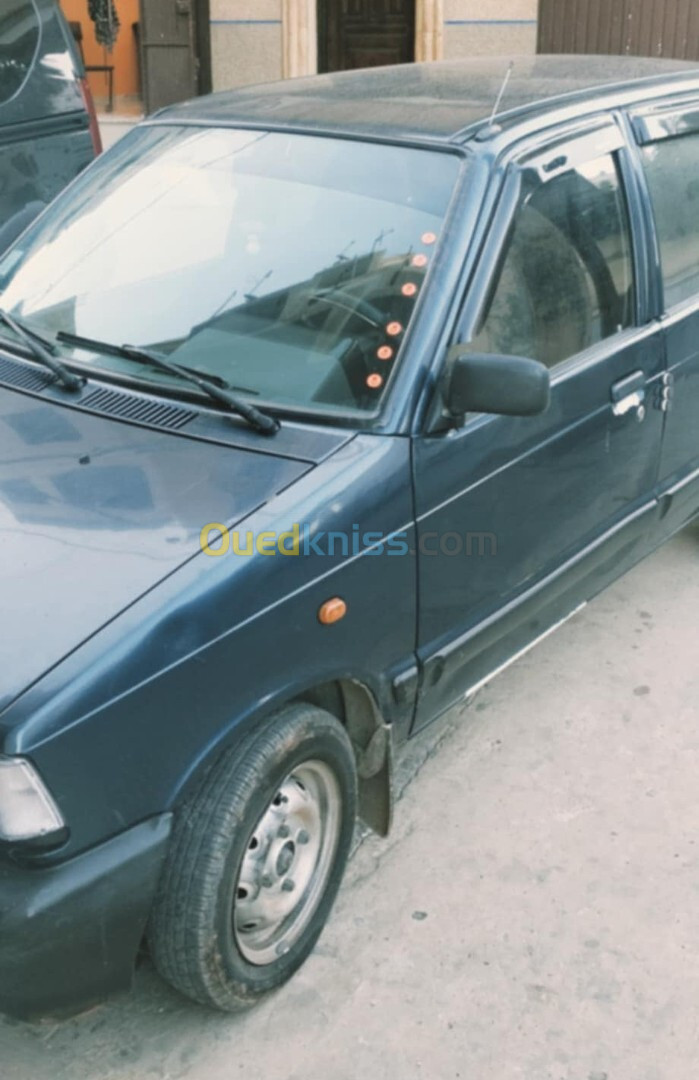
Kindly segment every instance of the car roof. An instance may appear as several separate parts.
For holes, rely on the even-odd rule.
[[[400,65],[302,78],[217,93],[169,108],[156,115],[161,121],[335,132],[386,139],[449,142],[464,141],[491,120],[511,64],[511,71],[496,115],[500,126],[577,102],[582,104],[623,91],[641,90],[648,97],[669,83],[669,90],[699,80],[699,66],[696,62],[671,61],[624,56],[554,56],[532,55]]]

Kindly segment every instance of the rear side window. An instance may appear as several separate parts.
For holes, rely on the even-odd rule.
[[[519,208],[510,239],[480,330],[471,346],[477,352],[526,356],[552,367],[626,328],[633,324],[634,301],[633,264],[629,217],[615,157],[607,155],[567,172],[536,189]]]
[[[642,153],[654,210],[661,255],[666,307],[671,307],[699,294],[699,134],[664,140],[643,148]]]
[[[33,0],[0,0],[0,107],[12,98],[20,89],[31,71],[39,40],[40,27],[36,8]],[[0,123],[3,115],[0,111]]]

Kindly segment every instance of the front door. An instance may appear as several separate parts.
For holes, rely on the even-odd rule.
[[[654,403],[663,375],[662,330],[646,316],[644,262],[638,249],[646,237],[632,237],[624,177],[629,175],[628,152],[618,128],[611,124],[589,136],[554,146],[546,153],[512,168],[501,211],[468,298],[463,340],[477,353],[523,356],[543,361],[552,371],[552,401],[547,413],[533,419],[469,415],[461,427],[416,438],[414,457],[416,506],[419,534],[419,605],[418,652],[421,668],[421,687],[416,724],[418,728],[474,688],[641,556],[656,514],[654,496],[664,414]]]
[[[415,26],[415,0],[324,0],[320,0],[318,7],[319,45],[319,71],[326,72],[412,62],[414,58]]]
[[[198,87],[198,68],[196,56],[196,38],[195,7],[197,0],[140,0],[140,40],[143,94],[146,113],[151,113],[168,105],[186,100],[196,95]]]

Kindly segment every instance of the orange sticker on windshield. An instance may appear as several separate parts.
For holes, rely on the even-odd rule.
[[[402,294],[407,297],[413,297],[417,292],[417,285],[412,282],[406,282],[401,289]]]
[[[380,347],[377,351],[377,355],[378,359],[384,361],[388,361],[392,359],[393,355],[393,350],[389,345],[385,345]]]
[[[402,333],[403,327],[401,323],[396,321],[392,321],[386,326],[386,331],[389,336],[397,336]]]
[[[427,265],[428,261],[427,255],[423,254],[417,254],[412,257],[411,265],[416,268],[423,268]]]
[[[433,232],[424,232],[421,238],[421,242],[426,245],[432,245],[436,242],[437,238],[436,234]]]
[[[382,376],[377,373],[373,373],[368,376],[366,381],[369,388],[374,389],[379,389],[383,384],[383,380]]]

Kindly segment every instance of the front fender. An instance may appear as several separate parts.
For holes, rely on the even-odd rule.
[[[383,554],[268,556],[211,558],[201,553],[22,696],[3,717],[5,752],[26,754],[36,763],[58,803],[70,829],[70,841],[59,857],[71,855],[144,819],[171,809],[207,762],[262,717],[315,686],[341,679],[356,680],[368,687],[389,721],[400,713],[391,698],[391,678],[413,662],[416,612],[415,557],[384,550]],[[293,522],[310,521],[315,529],[351,532],[355,524],[384,537],[401,531],[412,546],[413,518],[408,439],[364,436],[356,439],[247,520],[244,529],[286,531]],[[325,599],[340,594],[349,605],[346,618],[332,626],[321,625],[316,614]]]

